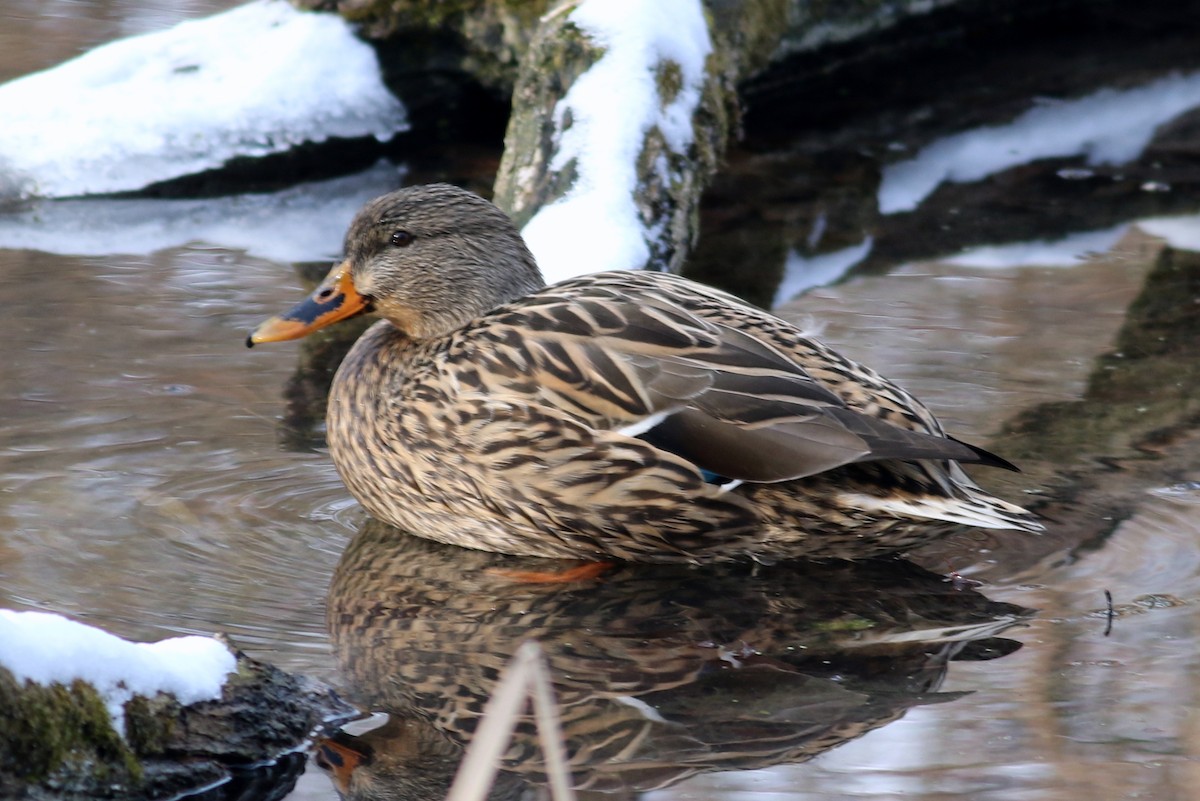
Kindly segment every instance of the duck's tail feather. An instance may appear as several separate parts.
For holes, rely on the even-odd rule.
[[[970,461],[986,466],[996,467],[1015,472],[1021,472],[1020,468],[1003,458],[982,448],[963,441],[951,436],[947,435],[946,438],[958,443],[973,451],[978,458]]]
[[[879,514],[933,521],[943,521],[982,528],[1018,530],[1039,534],[1046,529],[1034,515],[1021,507],[993,496],[973,486],[960,487],[954,498],[932,495],[900,497],[880,497],[862,493],[846,493],[840,499],[846,506],[863,510],[869,509]]]

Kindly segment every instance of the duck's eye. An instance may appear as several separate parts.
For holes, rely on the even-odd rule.
[[[397,230],[391,234],[390,241],[393,246],[404,247],[410,244],[415,240],[415,236],[409,232],[404,230]]]

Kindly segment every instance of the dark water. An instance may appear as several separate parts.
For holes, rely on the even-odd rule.
[[[374,701],[438,718],[453,733],[488,686],[471,665],[501,666],[517,632],[541,620],[561,674],[577,679],[569,729],[586,743],[614,708],[603,688],[629,681],[665,708],[728,739],[731,700],[745,697],[787,711],[811,739],[775,745],[785,763],[815,756],[822,736],[840,745],[805,763],[772,766],[759,749],[740,762],[709,757],[703,768],[754,767],[681,778],[664,768],[654,775],[655,799],[1190,799],[1200,752],[1200,615],[1200,459],[1196,436],[1200,212],[1188,163],[1198,144],[1182,125],[1160,127],[1146,157],[1118,169],[1067,156],[940,189],[913,212],[882,216],[873,206],[880,159],[916,154],[937,132],[897,133],[866,113],[847,122],[844,142],[799,125],[785,142],[749,139],[711,194],[696,272],[760,298],[774,297],[786,267],[871,243],[848,280],[807,290],[780,306],[779,313],[822,327],[825,340],[914,390],[959,435],[1019,461],[1024,474],[979,477],[1003,495],[1042,507],[1051,522],[1047,535],[969,534],[914,556],[927,569],[985,582],[974,588],[919,574],[701,573],[726,603],[696,603],[696,576],[619,572],[590,591],[509,589],[489,579],[487,558],[390,541],[366,522],[318,446],[320,430],[295,432],[306,408],[298,388],[321,386],[321,374],[294,381],[300,349],[290,344],[246,351],[241,340],[256,321],[288,305],[303,289],[290,260],[326,259],[324,246],[273,260],[270,240],[289,237],[266,226],[256,241],[236,244],[150,200],[133,217],[172,219],[178,233],[149,248],[114,204],[45,207],[5,228],[0,258],[0,604],[61,611],[135,639],[224,630],[254,655],[350,688],[376,674],[409,676],[408,687],[425,687],[416,666],[436,664],[447,686],[466,687],[455,706],[436,693]],[[9,2],[0,5],[0,77],[45,67],[95,42],[163,25],[224,3]],[[433,597],[441,610],[423,632],[355,626],[359,604],[401,586],[406,598]],[[334,798],[326,776],[310,769],[292,798]],[[866,660],[861,640],[908,631],[921,648],[879,644]],[[485,184],[497,150],[452,168]],[[1067,259],[1039,243],[1100,231]],[[962,249],[1022,243],[1024,252],[975,253],[970,265],[953,262]],[[86,223],[55,224],[63,208],[66,220],[102,221],[106,237],[82,237]],[[1014,653],[964,644],[998,637],[1022,643]],[[537,779],[536,759],[514,769],[512,782]],[[749,661],[751,671],[713,671],[713,661]],[[670,744],[654,738],[645,752],[666,763]],[[1014,611],[1000,603],[1041,610],[1012,629]],[[949,645],[929,632],[968,625]],[[814,664],[794,656],[798,643],[820,651]],[[1105,589],[1115,604],[1112,632],[1106,637]],[[1130,69],[1127,86],[1163,75]],[[445,602],[471,590],[480,607]],[[345,613],[326,625],[326,603]],[[387,573],[397,553],[407,574]],[[855,723],[830,735],[830,720]]]

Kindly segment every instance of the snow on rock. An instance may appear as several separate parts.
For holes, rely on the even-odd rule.
[[[540,210],[521,231],[549,282],[607,269],[636,269],[644,267],[650,255],[646,240],[652,235],[642,223],[634,199],[637,182],[637,163],[647,131],[657,126],[671,151],[685,154],[693,139],[692,117],[700,101],[706,62],[712,46],[700,0],[584,0],[571,12],[570,20],[605,52],[601,58],[576,80],[554,110],[554,121],[561,138],[549,169],[562,170],[574,161],[577,178],[566,196]],[[679,66],[681,89],[669,100],[659,92],[658,72],[667,62]]]
[[[971,130],[940,139],[923,148],[915,158],[886,166],[878,193],[879,211],[886,214],[912,210],[943,182],[970,182],[1034,160],[1085,155],[1090,165],[1119,165],[1137,159],[1160,125],[1200,105],[1200,72],[1186,75],[1171,75],[1129,90],[1104,89],[1080,99],[1036,106],[1006,125]]]
[[[169,29],[112,42],[52,69],[16,79],[0,87],[0,183],[21,196],[61,197],[135,190],[157,182],[216,168],[237,156],[257,157],[285,151],[300,143],[369,136],[385,141],[408,126],[403,105],[384,87],[374,50],[354,36],[348,24],[335,14],[298,11],[283,0],[258,0],[230,11]]]
[[[0,609],[0,665],[8,669],[18,681],[28,680],[38,684],[71,683],[78,678],[92,685],[104,699],[117,732],[124,732],[124,703],[135,695],[153,696],[160,692],[171,694],[183,705],[219,698],[227,675],[236,669],[236,656],[223,644],[214,638],[198,636],[177,637],[154,643],[134,643],[93,627],[50,613]]]
[[[1179,250],[1200,251],[1200,216],[1194,215],[1152,218],[1137,221],[1136,225],[1147,233],[1165,240],[1168,245]]]

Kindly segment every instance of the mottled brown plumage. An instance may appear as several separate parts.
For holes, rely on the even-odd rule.
[[[603,272],[544,287],[533,258],[508,218],[491,204],[459,188],[435,185],[400,190],[369,203],[354,220],[346,237],[346,259],[307,302],[252,334],[251,343],[301,335],[330,322],[371,308],[384,317],[356,343],[334,378],[327,419],[330,451],[349,489],[372,515],[424,537],[463,546],[517,554],[654,561],[794,557],[860,558],[888,553],[934,539],[957,525],[1041,530],[1030,514],[977,488],[957,462],[1009,466],[1000,458],[947,436],[931,413],[915,398],[869,369],[840,356],[783,320],[723,293],[669,273]]]

